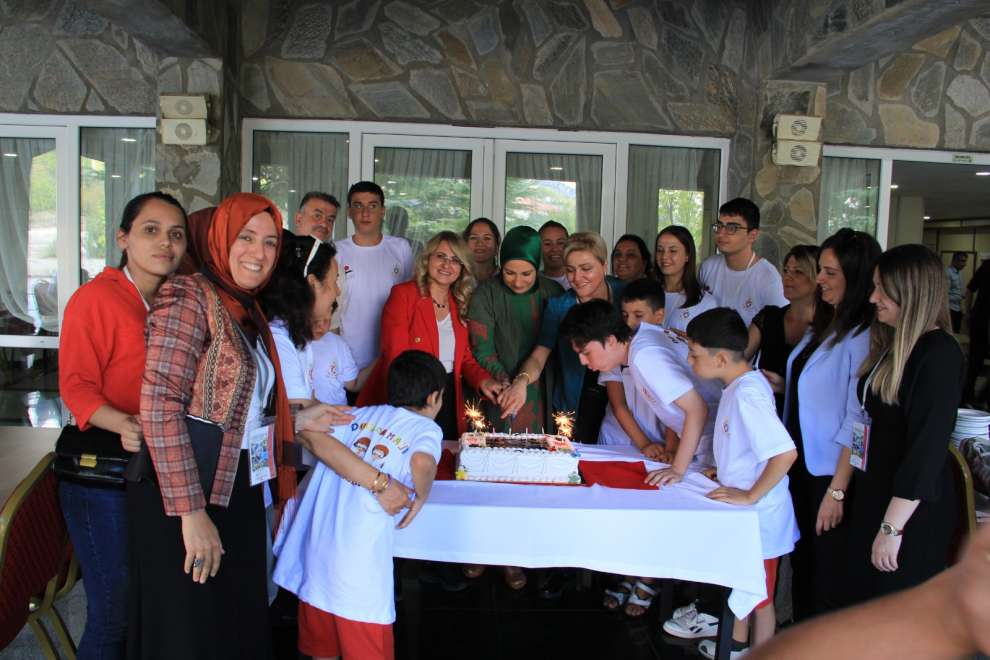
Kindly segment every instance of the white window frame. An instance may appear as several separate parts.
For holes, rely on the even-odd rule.
[[[56,250],[58,289],[58,320],[61,327],[65,306],[73,293],[79,288],[80,254],[80,180],[81,170],[80,147],[80,129],[85,128],[156,128],[156,117],[63,115],[0,113],[0,137],[55,139],[56,146]],[[0,347],[58,349],[59,336],[42,336],[0,335]]]
[[[243,118],[242,123],[242,190],[249,193],[252,189],[254,131],[302,132],[349,134],[348,185],[371,178],[372,170],[366,169],[362,140],[396,139],[402,136],[406,146],[430,148],[435,146],[437,138],[461,138],[492,141],[493,147],[486,154],[482,171],[485,182],[493,182],[492,186],[485,185],[480,215],[490,217],[501,227],[504,223],[504,212],[500,218],[495,212],[497,190],[495,144],[501,140],[519,142],[554,143],[558,150],[570,143],[598,144],[603,148],[614,148],[612,190],[605,188],[604,181],[608,178],[603,171],[603,199],[610,199],[610,205],[602,210],[601,233],[607,241],[626,232],[628,154],[630,145],[711,149],[720,151],[719,205],[727,201],[729,160],[731,156],[729,138],[703,137],[641,133],[544,129],[457,126],[444,124],[431,124],[300,119],[277,119]],[[342,194],[347,191],[328,191]],[[380,146],[393,146],[382,142]],[[501,183],[504,191],[504,176]]]
[[[877,216],[877,241],[883,249],[887,249],[891,228],[890,205],[893,161],[925,162],[930,163],[983,165],[990,166],[990,154],[982,153],[941,150],[933,150],[833,145],[823,145],[823,157],[832,157],[877,160],[881,162]]]

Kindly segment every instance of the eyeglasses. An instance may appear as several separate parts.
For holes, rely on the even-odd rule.
[[[741,230],[748,231],[748,226],[737,223],[724,223],[717,221],[712,226],[712,230],[715,235],[723,231],[729,235],[734,235]]]
[[[430,257],[439,263],[446,265],[451,264],[458,267],[463,267],[463,262],[458,257],[449,255],[442,253],[432,253]]]
[[[360,203],[353,203],[349,205],[349,207],[355,215],[360,215],[366,212],[369,213],[374,213],[381,209],[382,205],[375,202],[371,202],[366,206]]]

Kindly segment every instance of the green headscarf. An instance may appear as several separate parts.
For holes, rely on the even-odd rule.
[[[501,246],[499,263],[503,265],[511,260],[518,259],[531,263],[538,271],[540,267],[542,254],[540,234],[534,229],[527,226],[519,226],[510,230],[505,236]]]

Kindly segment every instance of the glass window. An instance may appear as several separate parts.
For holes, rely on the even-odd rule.
[[[279,207],[287,227],[294,230],[294,216],[304,195],[312,191],[324,192],[333,195],[345,205],[349,179],[348,166],[349,133],[327,133],[254,131],[252,191],[267,196]],[[343,238],[347,232],[346,213],[340,212],[334,227],[334,237]]]
[[[55,140],[46,138],[0,138],[0,186],[4,193],[0,197],[0,316],[0,335],[51,335],[58,333],[58,311],[56,245],[57,241],[56,166]]]
[[[382,187],[386,196],[386,212],[383,229],[385,233],[404,237],[410,242],[414,255],[436,233],[445,229],[460,233],[470,221],[471,203],[472,153],[466,150],[429,149],[376,147],[374,153],[374,181]]]
[[[506,231],[516,226],[525,225],[537,229],[548,220],[554,220],[564,225],[570,234],[576,231],[600,231],[602,196],[602,156],[594,155],[507,152],[505,165],[506,193],[505,199]]]
[[[155,190],[155,129],[134,129],[81,127],[80,132],[80,235],[81,266],[80,285],[97,275],[106,265],[116,266],[120,261],[121,253],[116,243],[116,232],[126,204],[137,195]]]
[[[863,159],[839,157],[824,157],[822,165],[822,184],[820,221],[818,225],[818,237],[819,243],[840,229],[846,227],[865,232],[876,237],[881,160]]]
[[[687,227],[694,238],[701,259],[711,252],[710,225],[714,222],[718,206],[720,179],[720,150],[632,145],[629,149],[627,199],[626,232],[641,236],[651,248],[659,231],[670,225],[681,225]]]

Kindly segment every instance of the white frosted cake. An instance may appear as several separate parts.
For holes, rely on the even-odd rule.
[[[456,478],[462,480],[536,483],[581,484],[578,468],[579,455],[570,441],[564,436],[540,434],[515,434],[472,432],[461,435],[456,474]]]

